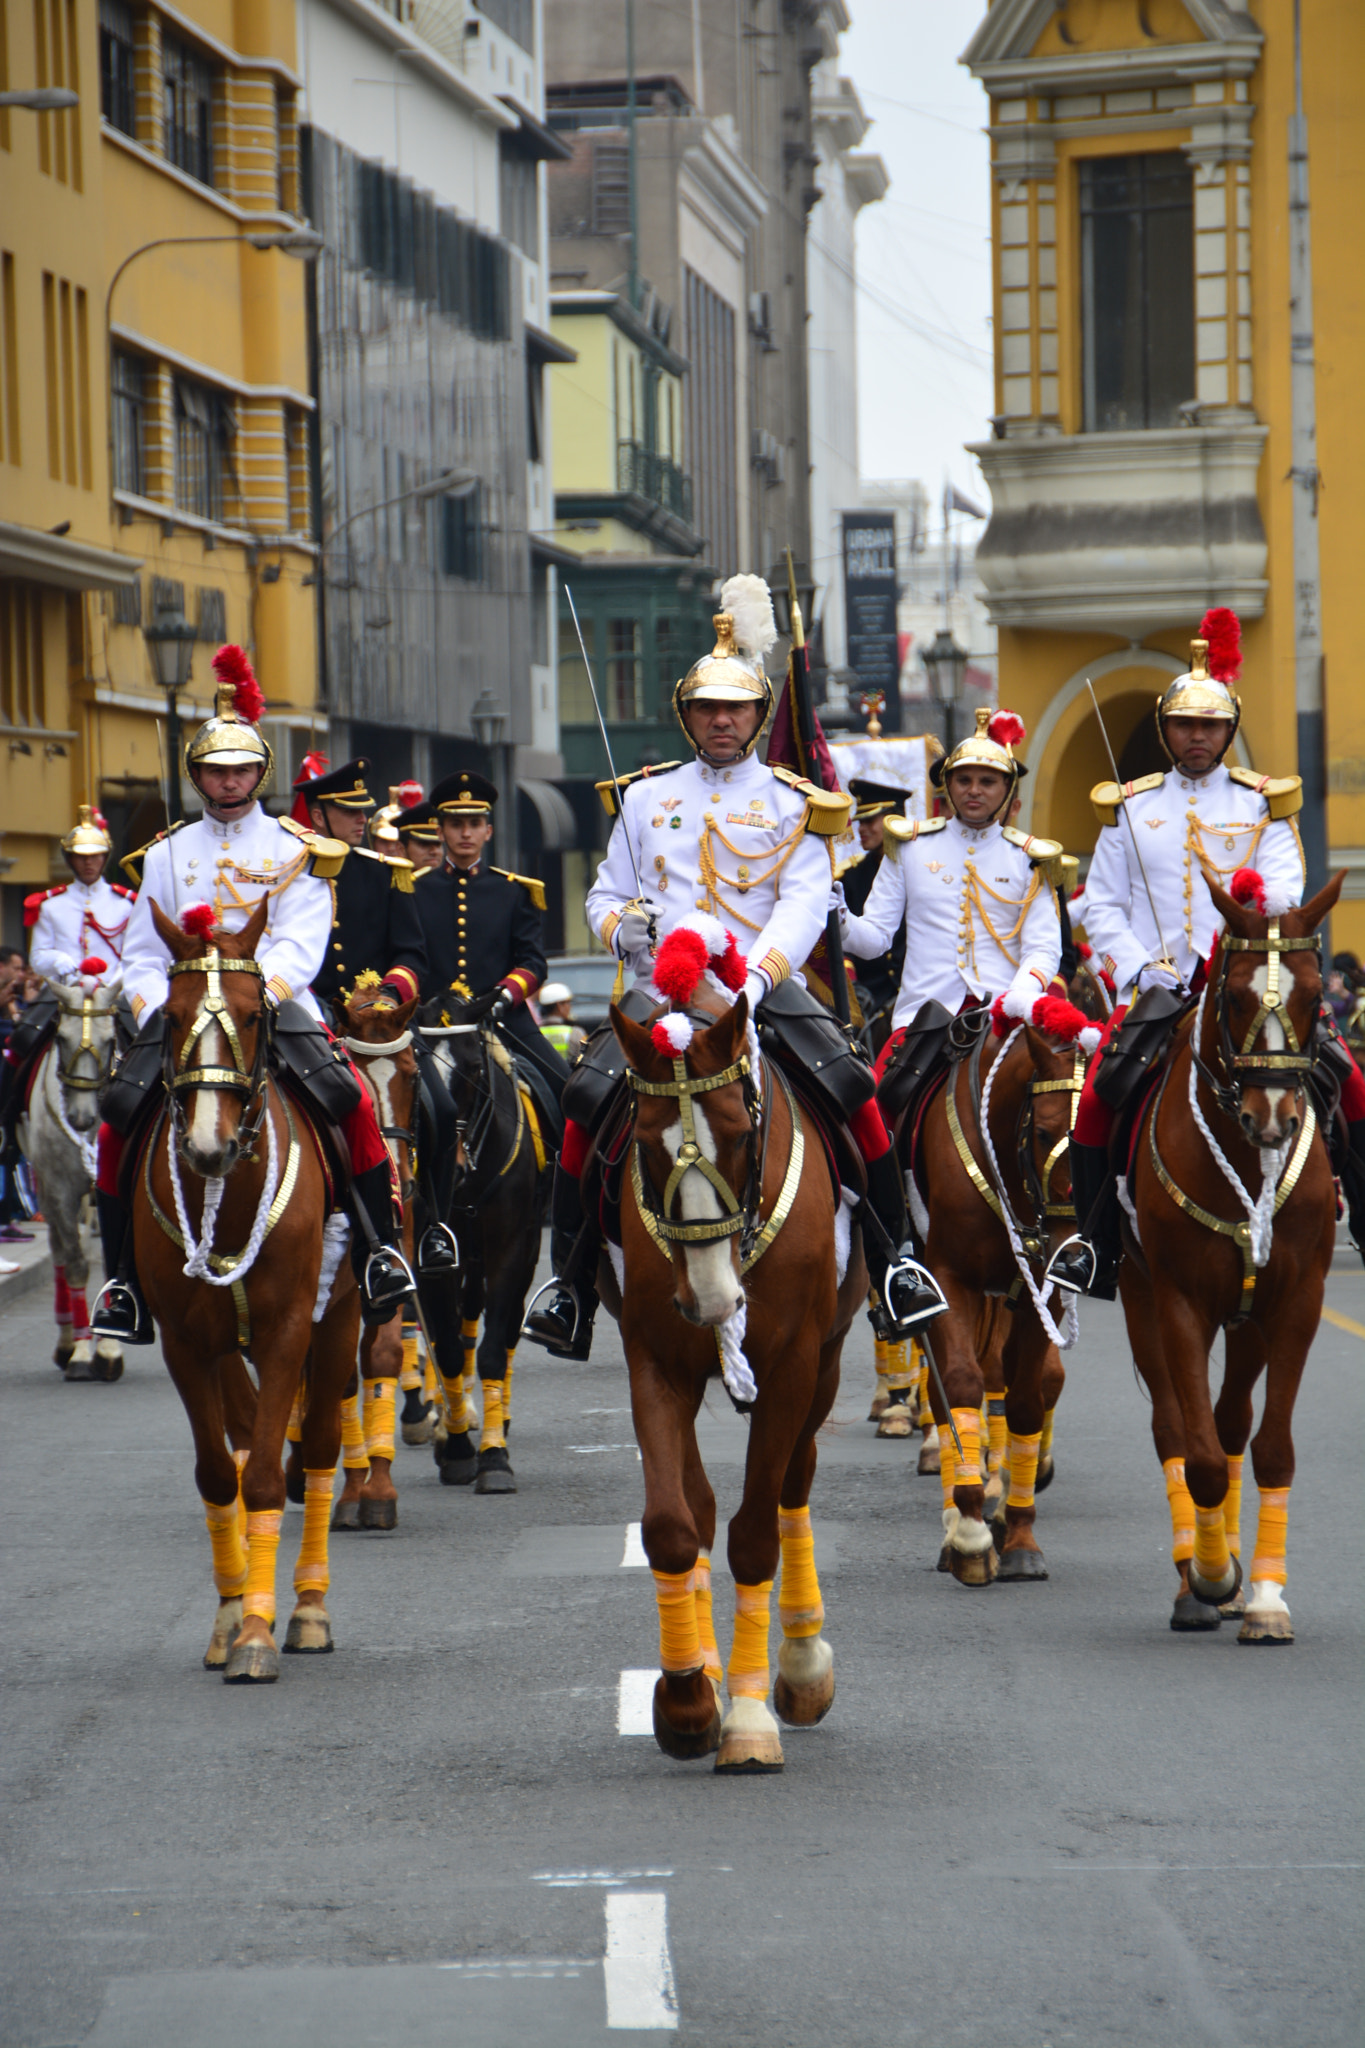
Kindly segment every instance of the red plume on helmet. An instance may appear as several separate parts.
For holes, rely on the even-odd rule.
[[[293,784],[295,795],[290,814],[291,821],[306,828],[311,826],[306,791],[309,784],[327,773],[331,765],[328,757],[320,751],[309,751],[303,758],[298,775]]]
[[[993,713],[987,728],[988,737],[1001,746],[1016,747],[1026,738],[1026,726],[1021,717],[1012,711],[1002,708]]]
[[[401,805],[405,810],[422,801],[425,793],[422,784],[418,781],[409,778],[398,785],[398,798]]]
[[[233,686],[233,708],[239,717],[255,725],[266,709],[264,697],[245,650],[234,644],[226,644],[217,651],[211,664],[220,684]]]
[[[1240,624],[1237,614],[1227,607],[1214,607],[1207,611],[1201,622],[1198,635],[1208,643],[1206,660],[1209,674],[1213,679],[1226,684],[1233,682],[1240,674],[1242,663]]]

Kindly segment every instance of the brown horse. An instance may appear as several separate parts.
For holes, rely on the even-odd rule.
[[[986,1032],[955,1066],[924,1114],[918,1165],[928,1217],[925,1258],[950,1306],[925,1330],[943,1389],[931,1382],[931,1407],[938,1428],[945,1538],[939,1564],[965,1585],[1046,1579],[1047,1565],[1034,1533],[1038,1465],[1045,1415],[1061,1391],[1054,1325],[1043,1321],[1021,1270],[1022,1253],[1036,1288],[1049,1250],[1072,1215],[1067,1139],[1082,1080],[1083,1060],[1077,1046],[1023,1023],[1002,1040]],[[993,1318],[988,1313],[991,1296],[1005,1296],[1014,1308],[1000,1353],[1010,1483],[998,1564],[986,1510],[986,1471],[981,1462],[982,1408]]]
[[[821,1633],[823,1609],[815,1571],[808,1502],[816,1464],[816,1435],[837,1397],[842,1343],[868,1287],[861,1247],[854,1235],[842,1284],[836,1277],[836,1206],[820,1143],[776,1069],[764,1062],[760,1100],[745,1055],[748,1009],[743,995],[727,1010],[703,984],[694,998],[699,1029],[678,1055],[662,1052],[650,1030],[612,1009],[614,1029],[629,1066],[637,1109],[621,1203],[621,1286],[605,1259],[599,1271],[603,1301],[620,1320],[645,1487],[642,1538],[656,1581],[662,1652],[654,1700],[654,1734],[665,1753],[680,1760],[717,1752],[717,1772],[777,1771],[784,1765],[778,1727],[769,1710],[769,1599],[780,1556],[782,1644],[773,1705],[790,1725],[812,1725],[825,1715],[834,1696],[833,1654]],[[694,1419],[723,1362],[732,1394],[751,1412],[742,1504],[729,1524],[728,1561],[737,1588],[734,1645],[728,1671],[731,1704],[721,1723],[721,1669],[711,1616],[710,1556],[715,1530],[715,1500],[698,1452]]]
[[[1239,1611],[1241,1465],[1251,1431],[1253,1387],[1266,1371],[1266,1405],[1251,1450],[1261,1512],[1239,1642],[1292,1642],[1292,1625],[1284,1597],[1288,1496],[1295,1469],[1291,1419],[1302,1372],[1319,1323],[1335,1237],[1336,1207],[1332,1171],[1306,1088],[1323,988],[1315,932],[1338,898],[1343,871],[1305,905],[1272,919],[1227,895],[1209,878],[1212,899],[1225,924],[1198,1013],[1182,1028],[1154,1099],[1141,1114],[1134,1153],[1133,1218],[1126,1226],[1120,1289],[1134,1359],[1152,1397],[1152,1436],[1167,1479],[1179,1586],[1170,1626],[1180,1631],[1217,1629],[1221,1609]],[[1216,1405],[1209,1394],[1209,1355],[1219,1326],[1226,1330],[1225,1375]]]
[[[280,1662],[273,1636],[276,1560],[285,1494],[281,1452],[295,1391],[309,1362],[302,1445],[307,1486],[302,1545],[295,1577],[297,1600],[284,1647],[297,1652],[329,1651],[327,1529],[340,1435],[340,1397],[355,1356],[359,1308],[356,1287],[343,1257],[320,1321],[312,1322],[323,1256],[324,1182],[318,1155],[297,1115],[268,1074],[262,973],[253,956],[270,908],[265,898],[240,932],[190,936],[152,904],[155,928],[172,957],[165,1013],[170,1097],[138,1162],[132,1209],[136,1261],[169,1370],[190,1420],[220,1602],[205,1664],[233,1683],[274,1681]],[[225,1394],[240,1372],[240,1353],[251,1356],[259,1386],[241,1483],[243,1530],[238,1509],[238,1468],[228,1444]]]

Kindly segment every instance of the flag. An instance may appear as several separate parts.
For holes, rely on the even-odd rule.
[[[988,513],[950,483],[946,483],[944,491],[944,510],[945,520],[950,513],[958,511],[978,519],[988,518]]]

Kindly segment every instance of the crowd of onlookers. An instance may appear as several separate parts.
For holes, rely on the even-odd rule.
[[[41,978],[29,971],[22,951],[12,947],[0,947],[0,1057],[4,1052],[8,1040],[29,1005],[38,997],[42,987]],[[28,1220],[28,1210],[19,1193],[12,1163],[0,1166],[0,1243],[29,1241],[35,1233],[23,1226]],[[0,1253],[0,1272],[15,1270],[13,1264]]]
[[[1344,1032],[1351,1037],[1360,1036],[1360,1024],[1353,1024],[1365,990],[1365,972],[1358,957],[1350,950],[1334,954],[1326,979],[1325,994],[1334,1016]]]

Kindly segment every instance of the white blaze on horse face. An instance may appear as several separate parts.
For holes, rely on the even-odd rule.
[[[1271,1143],[1278,1142],[1281,1135],[1281,1108],[1287,1096],[1292,1103],[1293,1093],[1291,1089],[1269,1087],[1264,1090],[1269,1114],[1260,1134]],[[1280,1013],[1276,1010],[1268,1013],[1263,1022],[1262,1033],[1265,1049],[1273,1054],[1287,1051],[1287,1038]],[[1268,986],[1269,963],[1261,963],[1254,971],[1251,984],[1259,1002],[1263,1000]]]
[[[365,1058],[361,1067],[375,1101],[378,1121],[382,1130],[398,1127],[400,1120],[390,1091],[398,1072],[397,1062],[392,1058]],[[391,1156],[401,1173],[402,1163],[398,1158],[397,1141],[386,1135],[385,1142]]]
[[[743,1294],[733,1263],[734,1238],[722,1238],[710,1243],[696,1243],[678,1246],[694,1297],[697,1321],[710,1327],[722,1323],[737,1311]],[[706,1176],[697,1171],[685,1172],[678,1186],[679,1207],[685,1221],[719,1220],[723,1213],[718,1193]],[[713,1166],[717,1159],[715,1141],[702,1105],[695,1103],[696,1140],[700,1150]],[[675,1163],[684,1140],[681,1120],[664,1130],[662,1141],[670,1157]]]
[[[219,1135],[219,1119],[222,1090],[200,1086],[194,1092],[194,1110],[188,1133],[188,1141],[198,1158],[204,1162],[216,1157],[223,1143]],[[230,1046],[220,1025],[214,1020],[201,1034],[192,1057],[195,1064],[201,1067],[234,1065]]]

